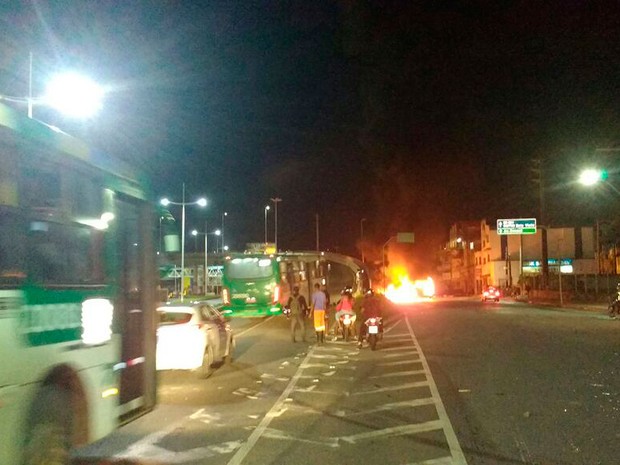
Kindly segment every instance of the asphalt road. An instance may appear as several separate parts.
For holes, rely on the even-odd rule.
[[[503,302],[498,304],[467,300],[439,300],[395,308],[386,326],[385,338],[376,352],[337,340],[318,346],[312,343],[291,343],[285,317],[232,321],[238,337],[235,362],[220,367],[210,379],[200,380],[191,372],[161,372],[158,405],[155,411],[127,425],[104,440],[78,452],[81,457],[100,458],[144,464],[357,464],[362,463],[439,465],[482,464],[620,464],[620,380],[618,376],[620,322],[595,313],[537,308]]]

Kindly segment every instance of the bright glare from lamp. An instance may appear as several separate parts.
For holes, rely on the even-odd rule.
[[[205,198],[201,198],[196,202],[198,206],[205,207],[207,204],[207,200]]]
[[[48,85],[44,101],[48,104],[70,117],[83,118],[91,117],[101,109],[104,93],[103,88],[87,77],[74,73],[67,73],[54,76]]]
[[[194,230],[191,231],[191,233],[193,236],[197,236],[198,235],[198,231],[194,229]]]
[[[579,178],[580,183],[586,186],[591,186],[599,182],[602,178],[602,171],[595,169],[585,169],[581,174]]]
[[[162,198],[164,199],[161,199],[160,203],[164,206],[168,206],[170,204],[170,200],[166,198]]]
[[[218,236],[221,235],[221,231],[218,229],[214,231],[214,234]]]

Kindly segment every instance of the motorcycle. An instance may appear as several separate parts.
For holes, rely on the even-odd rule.
[[[376,350],[376,345],[378,341],[383,338],[383,325],[381,317],[371,317],[366,320],[365,324],[367,327],[367,339],[368,343],[373,351]]]
[[[339,316],[339,328],[342,332],[343,340],[347,342],[353,331],[353,325],[355,320],[353,314],[345,313]]]

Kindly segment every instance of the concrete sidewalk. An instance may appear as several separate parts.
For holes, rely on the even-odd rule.
[[[504,298],[503,301],[511,301],[516,304],[520,304],[544,307],[552,307],[557,309],[578,310],[603,314],[607,314],[608,308],[608,304],[599,302],[564,302],[561,306],[560,301],[536,300],[530,300],[510,298]]]

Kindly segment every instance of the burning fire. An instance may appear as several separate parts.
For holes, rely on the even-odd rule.
[[[395,303],[410,303],[422,301],[432,297],[435,295],[435,288],[434,283],[431,277],[421,280],[415,280],[413,283],[406,274],[400,276],[396,279],[396,283],[392,283],[388,285],[385,291],[385,296],[391,301]]]

